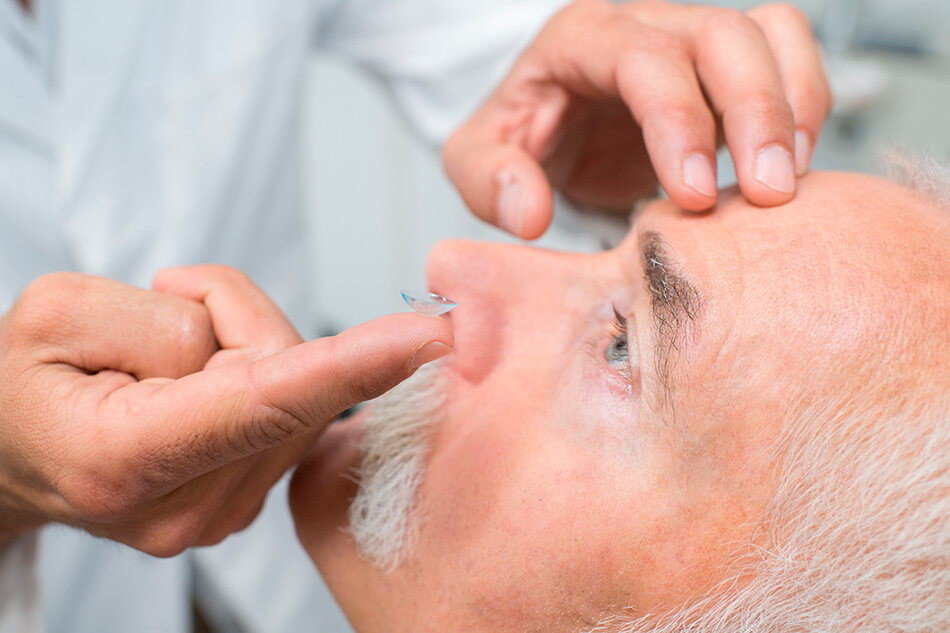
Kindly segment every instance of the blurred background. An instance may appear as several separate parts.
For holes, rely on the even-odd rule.
[[[402,287],[425,289],[424,266],[427,253],[438,240],[455,237],[509,241],[513,239],[471,217],[441,171],[437,149],[421,144],[389,105],[380,87],[358,70],[331,58],[316,56],[310,68],[305,115],[304,166],[306,221],[317,332],[330,333],[387,313],[407,310],[398,293]],[[836,105],[816,148],[812,167],[885,173],[882,151],[895,147],[913,156],[930,156],[950,163],[950,2],[942,0],[799,0],[792,2],[808,15],[823,46]],[[598,240],[559,225],[537,243],[554,249],[598,250]],[[735,180],[727,154],[720,152],[720,185],[732,184]],[[744,10],[761,2],[711,2]]]

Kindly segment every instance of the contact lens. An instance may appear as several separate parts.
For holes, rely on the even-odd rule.
[[[417,313],[428,316],[436,316],[444,314],[450,311],[456,307],[458,303],[440,295],[428,292],[418,292],[406,290],[401,290],[401,294],[406,303]]]

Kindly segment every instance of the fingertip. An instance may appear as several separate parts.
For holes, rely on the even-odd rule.
[[[503,143],[486,143],[473,138],[473,129],[463,128],[452,137],[443,150],[443,166],[470,210],[480,219],[522,239],[538,238],[549,226],[553,211],[553,196],[545,171],[535,158],[518,145]]]
[[[454,331],[449,320],[439,316],[426,316],[407,312],[380,317],[349,329],[334,337],[347,347],[358,344],[359,340],[376,349],[376,355],[385,350],[398,356],[390,358],[394,361],[401,353],[404,363],[408,364],[414,356],[427,345],[438,342],[450,351],[454,346]]]
[[[159,292],[165,292],[172,282],[175,269],[171,268],[163,268],[156,272],[152,279],[152,289]]]
[[[715,200],[717,192],[717,185],[715,172],[712,161],[705,155],[697,152],[686,157],[682,164],[682,179],[684,186],[702,198]]]
[[[161,269],[153,275],[152,289],[158,292],[177,295],[198,301],[203,301],[204,293],[201,287],[195,285],[195,272],[206,269],[207,265],[203,266],[186,266],[170,267]]]
[[[685,211],[699,213],[707,211],[715,205],[717,197],[713,197],[701,196],[692,192],[688,192],[674,195],[667,191],[670,200],[680,208]]]
[[[666,195],[671,201],[683,210],[694,212],[700,212],[708,210],[715,204],[718,194],[713,163],[703,154],[696,152],[688,155],[680,164],[679,171],[674,167],[663,172],[664,176],[661,180],[661,184]]]
[[[813,146],[811,139],[805,130],[800,129],[795,131],[795,172],[797,176],[804,176],[809,170],[812,156]]]
[[[772,206],[789,201],[794,196],[796,185],[796,173],[793,155],[786,147],[780,144],[771,144],[760,149],[756,156],[752,169],[755,187],[743,187],[743,191],[749,200],[760,205]]]
[[[550,227],[553,216],[553,196],[549,191],[545,200],[541,201],[536,200],[526,208],[524,217],[520,232],[517,236],[524,240],[534,240],[540,238],[547,230]]]
[[[714,205],[717,198],[718,192],[714,163],[708,156],[700,152],[695,152],[688,155],[682,162],[680,172],[681,177],[677,187],[667,187],[666,191],[671,200],[684,210],[697,212],[707,210]]]
[[[526,188],[522,178],[518,177],[509,170],[499,171],[495,178],[497,189],[496,216],[496,222],[498,227],[515,236],[520,236],[524,219]]]
[[[550,225],[553,214],[553,195],[546,180],[535,177],[510,169],[503,169],[496,174],[495,180],[497,188],[495,220],[498,227],[516,237],[527,240],[532,240],[541,236]]]
[[[450,352],[454,349],[454,330],[449,319],[440,316],[406,315],[419,319],[423,328],[419,332],[418,339],[424,342],[415,346],[413,353],[414,356],[426,346],[432,344],[438,344],[446,348],[444,355]],[[428,361],[435,360],[437,356]]]
[[[442,358],[451,352],[453,348],[439,341],[432,341],[424,344],[414,351],[409,360],[409,366],[410,370],[415,370],[426,364]]]

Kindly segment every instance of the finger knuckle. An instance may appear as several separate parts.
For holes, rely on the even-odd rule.
[[[633,13],[637,12],[646,11],[651,13],[655,13],[661,11],[668,11],[671,3],[667,0],[641,0],[635,3],[623,3],[619,7],[629,13]]]
[[[221,265],[216,265],[220,275],[226,281],[233,284],[245,284],[250,285],[252,283],[248,275],[241,270],[233,267]]]
[[[764,5],[751,10],[747,14],[761,24],[770,24],[781,25],[784,29],[790,26],[803,29],[811,30],[811,23],[807,16],[797,7],[791,3],[783,2]]]
[[[249,502],[242,503],[229,509],[226,514],[219,513],[205,525],[200,534],[195,537],[194,545],[201,546],[211,546],[219,543],[229,536],[247,528],[259,514],[262,508],[262,501],[254,499]]]
[[[708,139],[710,144],[713,140],[715,129],[714,123],[711,115],[705,107],[698,104],[688,104],[677,101],[663,100],[657,100],[649,109],[644,116],[642,124],[645,129],[667,130],[688,130],[691,137]]]
[[[730,114],[737,115],[745,122],[754,122],[760,125],[764,125],[768,129],[783,129],[790,128],[793,117],[791,106],[786,99],[769,91],[751,91],[738,100],[738,106],[735,112]]]
[[[722,8],[711,11],[703,20],[703,27],[702,32],[718,38],[729,38],[738,36],[749,37],[764,37],[760,28],[748,15],[739,10],[730,8]]]
[[[583,20],[593,12],[602,10],[603,0],[576,0],[565,5],[555,13],[545,26],[545,30],[553,30],[573,24],[577,24],[578,20]]]
[[[17,337],[32,340],[46,340],[65,326],[75,314],[80,297],[86,284],[86,280],[82,276],[70,273],[51,273],[35,279],[24,289],[11,312],[10,327]]]
[[[176,540],[166,532],[162,532],[155,534],[150,533],[138,541],[129,543],[129,545],[148,555],[158,558],[171,558],[182,553],[190,547],[190,543]]]
[[[242,271],[234,267],[222,264],[210,263],[200,265],[197,269],[198,273],[217,283],[224,285],[238,285],[251,283],[249,277]]]
[[[185,300],[183,304],[183,308],[177,312],[175,320],[172,326],[174,339],[178,349],[178,357],[181,361],[180,375],[185,375],[202,368],[215,350],[217,345],[212,322],[210,315],[205,307],[192,301]]]
[[[208,519],[207,511],[195,506],[184,512],[180,512],[149,522],[141,532],[130,545],[150,555],[160,558],[168,558],[180,554],[188,548],[198,544],[201,533]]]
[[[537,38],[538,48],[542,50],[557,51],[563,47],[564,42],[577,40],[578,35],[584,35],[594,33],[603,33],[605,29],[613,28],[617,22],[617,18],[627,14],[608,0],[574,0],[555,13],[542,29]]]
[[[816,87],[816,91],[815,102],[820,104],[820,117],[822,121],[831,113],[834,101],[834,96],[830,85],[824,74]]]
[[[637,33],[631,45],[635,57],[647,55],[666,58],[675,61],[685,61],[689,59],[688,47],[683,38],[678,35],[660,29],[646,28],[640,28]]]
[[[184,300],[181,308],[177,313],[177,320],[175,327],[181,339],[188,341],[195,338],[204,341],[213,330],[211,318],[206,308],[195,302]]]
[[[249,454],[288,442],[294,439],[313,425],[322,414],[325,404],[314,399],[303,399],[307,404],[302,407],[299,400],[292,405],[273,398],[269,390],[261,386],[261,382],[253,375],[247,384],[254,385],[255,400],[258,404],[251,417],[233,426],[228,436],[229,450],[234,454]]]
[[[271,404],[268,412],[258,418],[254,423],[241,427],[240,435],[236,442],[248,448],[252,451],[256,451],[284,444],[291,441],[300,435],[311,424],[316,414],[304,411],[297,411]]]

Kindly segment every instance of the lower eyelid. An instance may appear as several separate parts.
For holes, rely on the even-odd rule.
[[[624,330],[626,335],[629,360],[631,367],[639,366],[639,349],[637,345],[639,338],[638,324],[635,313],[630,309],[619,313],[623,318],[625,322],[625,326]]]
[[[639,369],[640,363],[639,364],[640,356],[638,343],[639,339],[636,319],[632,315],[627,317],[627,344],[629,361],[632,369],[635,368]]]

